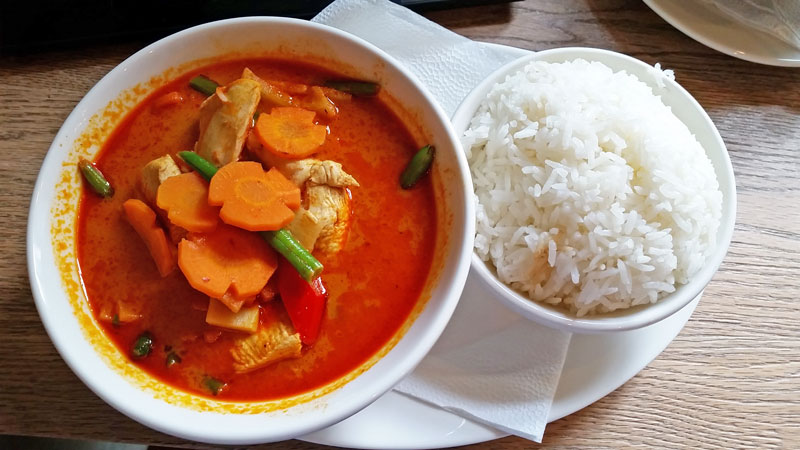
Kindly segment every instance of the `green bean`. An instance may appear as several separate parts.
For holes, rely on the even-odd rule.
[[[114,191],[110,183],[105,178],[101,172],[89,161],[81,157],[78,166],[83,176],[93,190],[98,194],[104,197],[109,197],[113,196]]]
[[[118,328],[120,326],[120,322],[119,315],[115,313],[112,319],[112,325],[114,328]]]
[[[265,231],[260,233],[264,239],[290,263],[306,281],[310,281],[319,276],[323,269],[323,265],[295,239],[289,230],[285,229],[275,231]]]
[[[151,353],[153,345],[153,337],[149,332],[145,331],[137,337],[132,347],[132,353],[134,357],[139,358],[143,358],[147,356]]]
[[[400,180],[401,187],[404,189],[410,189],[429,171],[433,161],[435,152],[435,148],[430,145],[426,145],[419,150],[412,158],[401,175]]]
[[[377,83],[361,81],[345,81],[329,80],[324,83],[324,86],[331,88],[357,96],[374,96],[379,92],[380,87]]]
[[[204,376],[203,383],[208,390],[215,396],[225,387],[225,383],[213,377],[209,376]]]
[[[215,92],[218,85],[217,83],[202,75],[198,75],[191,79],[189,83],[190,87],[208,96],[213,95]]]
[[[182,159],[204,177],[209,182],[218,169],[211,163],[194,152],[188,151],[182,151],[177,154]]]

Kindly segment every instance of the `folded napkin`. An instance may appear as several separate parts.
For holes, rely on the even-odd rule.
[[[707,4],[711,5],[734,20],[756,30],[769,34],[783,41],[797,49],[800,49],[800,1],[796,0],[702,0]]]
[[[534,324],[500,305],[471,273],[468,279],[460,303],[443,335],[417,369],[397,386],[395,390],[465,417],[514,435],[541,442],[555,391],[559,380],[571,334]]]
[[[397,391],[506,432],[541,442],[549,411],[558,382],[571,334],[537,325],[507,310],[487,292],[471,272],[457,310],[439,341],[413,373],[395,387]],[[452,115],[463,98],[482,80],[500,66],[516,58],[508,53],[460,36],[404,8],[385,0],[337,0],[312,20],[332,26],[365,39],[395,57],[420,79],[448,114]]]
[[[438,101],[448,115],[452,116],[462,99],[482,80],[499,67],[515,58],[452,32],[405,8],[385,0],[340,0],[334,2],[316,16],[312,21],[332,26],[362,38],[393,56],[418,77]]]

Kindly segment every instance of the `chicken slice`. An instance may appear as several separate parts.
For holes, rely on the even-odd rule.
[[[236,373],[243,373],[258,369],[284,359],[300,357],[302,346],[299,335],[285,317],[260,327],[257,332],[247,337],[236,340],[231,350],[231,354],[234,360],[233,366]]]
[[[284,160],[283,164],[278,169],[292,180],[296,184],[300,186],[307,182],[317,185],[324,185],[332,187],[356,187],[360,185],[351,175],[344,171],[340,163],[330,160],[319,160],[311,158],[297,160]]]
[[[199,155],[220,167],[237,160],[242,150],[247,133],[253,122],[252,118],[260,99],[261,86],[258,82],[246,79],[239,79],[226,86],[218,89],[216,93],[205,100],[201,106],[199,122],[200,128],[200,135],[194,149]]]
[[[333,187],[325,185],[312,185],[307,187],[306,192],[307,209],[318,221],[317,225],[320,230],[318,237],[311,248],[330,254],[340,251],[346,243],[351,217],[350,198],[345,188]]]
[[[165,155],[147,163],[143,168],[141,174],[141,185],[143,194],[147,202],[152,205],[155,205],[157,192],[158,188],[163,181],[173,176],[180,175],[181,171],[170,155]]]
[[[326,223],[321,222],[313,213],[302,207],[296,211],[293,221],[286,227],[304,248],[312,251],[317,240]]]

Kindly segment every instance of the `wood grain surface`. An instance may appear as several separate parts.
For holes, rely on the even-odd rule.
[[[734,59],[705,47],[675,30],[638,0],[531,0],[507,5],[468,8],[430,13],[426,17],[470,38],[535,50],[566,46],[590,46],[615,50],[675,70],[679,82],[706,108],[728,146],[738,185],[738,211],[736,228],[728,255],[685,329],[665,351],[635,378],[599,402],[548,426],[542,447],[565,448],[670,447],[741,448],[800,448],[800,156],[800,69],[768,67]],[[113,410],[84,386],[60,359],[41,324],[32,299],[26,268],[25,232],[29,202],[39,167],[56,132],[78,101],[109,70],[148,42],[119,43],[0,59],[0,352],[0,433],[139,442],[185,447],[197,445],[152,431]],[[470,447],[477,449],[517,449],[537,446],[520,438],[510,437]],[[319,448],[297,440],[262,447],[281,449]]]

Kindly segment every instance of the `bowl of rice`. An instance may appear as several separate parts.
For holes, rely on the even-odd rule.
[[[714,124],[698,102],[675,81],[673,73],[616,52],[589,48],[560,48],[533,53],[495,71],[465,98],[452,119],[469,161],[475,192],[476,230],[472,269],[503,304],[533,321],[572,332],[593,333],[621,331],[644,327],[670,316],[700,295],[724,259],[733,232],[736,204],[735,182],[728,152]]]

